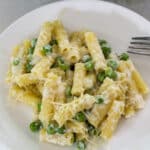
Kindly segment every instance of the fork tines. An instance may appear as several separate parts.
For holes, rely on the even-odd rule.
[[[132,39],[128,48],[128,52],[130,53],[142,55],[149,55],[150,57],[150,36],[148,37],[149,36],[145,37],[147,36],[143,37],[132,37]]]
[[[132,37],[132,40],[150,40],[150,37],[148,36],[144,36],[146,37]]]

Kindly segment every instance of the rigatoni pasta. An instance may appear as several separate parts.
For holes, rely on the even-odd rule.
[[[76,99],[72,102],[69,103],[65,105],[60,106],[60,107],[57,111],[54,116],[54,120],[56,120],[61,127],[65,122],[71,118],[72,118],[76,115],[75,114],[83,110],[90,109],[93,105],[95,101],[94,97],[87,94],[86,95],[79,97],[81,98]]]
[[[17,75],[19,75],[23,73],[25,73],[25,64],[27,60],[27,52],[30,46],[30,42],[29,40],[25,40],[23,43],[17,46],[13,49],[13,53],[12,55],[11,62],[12,66],[11,64],[10,69],[9,75],[11,75],[10,78],[12,78]]]
[[[75,66],[75,68],[73,80],[73,84],[71,93],[74,95],[78,95],[77,96],[81,95],[84,91],[84,83],[83,82],[86,72],[85,68],[83,63],[76,63]]]
[[[118,69],[122,72],[124,72],[126,75],[128,87],[126,102],[125,110],[125,114],[126,118],[133,116],[135,114],[136,110],[140,109],[144,107],[144,102],[145,104],[142,93],[139,89],[137,85],[137,82],[139,83],[139,81],[137,81],[133,78],[133,73],[135,70],[134,65],[133,67],[133,63],[131,67],[131,61],[121,61]],[[148,93],[147,87],[145,83],[143,81],[142,84],[144,84],[143,88],[142,87],[141,85],[142,90],[143,89],[146,89],[146,93]]]
[[[29,90],[25,90],[21,88],[17,85],[14,84],[10,89],[9,95],[13,98],[15,98],[17,101],[22,102],[25,104],[29,105],[30,106],[35,110],[37,110],[37,106],[38,104],[41,100],[41,98],[35,94],[33,93]]]
[[[34,52],[34,56],[36,60],[36,56],[39,57],[43,57],[42,51],[43,47],[51,41],[52,37],[53,24],[49,22],[45,22],[42,27],[38,38],[37,41]]]
[[[108,116],[104,122],[103,121],[101,128],[100,126],[101,130],[101,137],[105,139],[109,139],[112,135],[117,125],[119,120],[120,120],[121,116],[122,115],[124,111],[124,107],[125,105],[123,101],[117,101],[115,100],[112,105],[108,113]]]
[[[55,37],[59,44],[59,49],[61,54],[68,53],[70,51],[70,47],[69,38],[67,33],[60,21],[55,21],[54,24],[54,31]]]
[[[92,57],[95,64],[95,70],[98,71],[103,70],[106,66],[105,59],[100,46],[98,42],[98,40],[95,34],[91,32],[87,32],[86,34],[85,32],[85,41],[88,48],[88,50]]]
[[[14,79],[15,83],[20,87],[26,87],[30,85],[35,84],[38,82],[38,79],[33,76],[35,75],[31,74],[25,73],[27,74],[23,74],[15,76]]]
[[[76,45],[72,45],[69,52],[68,51],[68,55],[67,58],[70,63],[77,63],[80,59],[81,58],[80,54],[79,49]]]
[[[131,60],[129,61],[128,62],[128,66],[132,72],[132,79],[134,80],[139,91],[140,92],[143,94],[145,94],[149,92],[149,88],[148,87],[143,80],[140,74],[136,69],[133,64]]]
[[[38,37],[34,38],[31,40],[27,40],[15,47],[13,51],[6,79],[10,86],[9,95],[18,102],[21,102],[33,108],[35,116],[33,121],[29,124],[31,131],[36,132],[40,131],[40,141],[69,146],[76,143],[78,149],[82,148],[82,150],[86,149],[86,144],[90,142],[92,138],[100,136],[102,138],[106,140],[112,137],[122,116],[123,117],[128,118],[135,114],[138,110],[144,107],[145,102],[144,97],[150,90],[135,67],[127,54],[122,54],[119,57],[111,52],[111,48],[106,41],[101,39],[99,41],[95,33],[88,31],[81,31],[70,33],[68,33],[60,21],[56,20],[57,21],[44,23]]]
[[[58,134],[50,135],[45,131],[47,130],[42,129],[40,132],[40,140],[44,142],[49,142],[54,144],[58,144],[63,146],[68,145],[68,146],[72,145],[74,141],[74,137],[73,133],[69,133],[61,134],[62,135]]]

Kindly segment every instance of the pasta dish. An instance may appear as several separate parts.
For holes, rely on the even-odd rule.
[[[42,141],[57,144],[64,146],[65,145],[69,146],[75,143],[78,150],[85,150],[88,142],[94,137],[100,137],[105,140],[111,138],[119,122],[122,117],[128,118],[132,116],[140,109],[144,107],[144,97],[149,91],[149,89],[126,52],[120,55],[116,55],[112,50],[107,41],[98,38],[95,33],[88,31],[80,31],[71,33],[67,33],[60,21],[57,20],[52,22],[45,22],[42,26],[38,38],[34,38],[30,40],[25,40],[14,48],[12,54],[10,61],[10,65],[6,79],[10,86],[9,94],[13,99],[31,106],[35,115],[33,121],[28,125],[32,132],[39,132],[41,142]]]

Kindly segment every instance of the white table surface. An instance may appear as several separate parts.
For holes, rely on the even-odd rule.
[[[14,21],[21,16],[34,9],[46,4],[57,1],[61,1],[59,0],[0,0],[0,33]],[[129,8],[137,12],[149,20],[150,20],[150,0],[104,0],[106,1],[110,1],[121,5]],[[78,0],[79,2],[81,1],[79,0]]]

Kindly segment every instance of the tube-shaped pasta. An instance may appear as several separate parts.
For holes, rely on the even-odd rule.
[[[66,82],[68,85],[72,85],[73,82],[73,78],[74,72],[70,70],[67,70],[66,73]]]
[[[31,73],[28,73],[24,74],[18,75],[14,77],[14,80],[17,85],[21,87],[26,87],[32,84],[36,84],[38,82],[37,78],[35,78]]]
[[[71,63],[77,63],[80,59],[81,57],[79,51],[79,47],[78,49],[77,45],[72,45],[69,52],[68,51],[67,60]]]
[[[49,79],[44,83],[43,92],[43,99],[50,101],[54,101],[55,98],[57,93],[57,83],[54,82],[57,82],[58,77],[54,75],[54,77],[50,79]]]
[[[31,72],[36,78],[41,79],[45,78],[50,69],[50,68],[52,65],[54,61],[52,57],[46,57],[42,59],[32,68]]]
[[[95,64],[95,69],[97,72],[104,69],[106,66],[106,64],[104,56],[100,46],[98,40],[96,36],[93,32],[86,32],[85,35],[85,41],[88,48],[89,53],[90,53]]]
[[[65,124],[65,125],[67,129],[69,129],[70,132],[82,135],[82,137],[87,138],[88,137],[88,133],[87,135],[88,131],[86,125],[84,122],[79,122],[75,120],[71,120],[69,121]]]
[[[85,76],[83,83],[84,81],[84,87],[85,89],[89,89],[93,88],[96,82],[96,75],[95,77],[94,73],[90,73],[86,75],[86,78]]]
[[[25,65],[27,57],[27,53],[30,46],[30,41],[28,40],[26,40],[23,42],[24,43],[16,47],[15,48],[12,55],[11,70],[12,77],[16,75],[17,75],[21,74],[25,72]],[[17,59],[18,63],[19,64],[15,65],[13,64]]]
[[[25,90],[21,88],[14,84],[11,88],[9,94],[11,97],[18,101],[26,104],[32,106],[34,110],[37,110],[37,105],[41,100],[42,99],[30,91],[29,90]]]
[[[94,105],[93,109],[92,109],[91,113],[89,113],[86,115],[88,120],[93,126],[97,128],[98,126],[102,121],[107,114],[108,110],[109,110],[112,103],[112,101],[110,101],[106,104],[105,104],[97,105],[99,104]]]
[[[72,45],[76,45],[76,47],[77,47],[80,54],[81,59],[84,55],[85,55],[89,53],[87,48],[85,46],[85,35],[84,37],[85,32],[73,32],[70,37],[71,43]]]
[[[125,117],[128,118],[134,115],[136,110],[139,109],[143,108],[145,104],[144,100],[142,96],[137,90],[137,88],[135,82],[132,80],[130,80],[128,84],[129,84],[129,89],[127,93],[127,97],[125,111]]]
[[[14,71],[13,67],[13,63],[12,62],[9,66],[8,72],[7,73],[6,82],[11,83],[11,82],[13,75],[13,69]],[[14,61],[14,58],[17,58],[17,55],[19,51],[20,47],[18,44],[17,47],[16,45],[13,49],[12,56],[12,61]]]
[[[53,24],[49,22],[45,22],[42,26],[38,39],[36,45],[34,52],[33,56],[34,54],[34,58],[37,58],[35,56],[40,57],[40,58],[43,57],[42,51],[41,50],[43,49],[43,45],[44,46],[50,42],[51,41],[53,26]]]
[[[127,64],[129,68],[132,73],[132,78],[135,82],[138,89],[140,93],[144,94],[148,94],[149,93],[149,89],[147,85],[144,81],[140,74],[135,67],[131,60],[127,61]]]
[[[81,98],[76,99],[69,103],[65,104],[61,106],[60,107],[55,113],[54,117],[54,121],[55,119],[59,125],[62,126],[67,120],[71,120],[75,115],[78,112],[83,111],[83,110],[92,108],[93,104],[95,103],[95,99],[94,97],[87,94],[84,95],[80,97]]]
[[[36,87],[40,94],[42,95],[44,86],[44,81],[40,81],[42,80],[38,81],[36,84]]]
[[[64,81],[63,83],[60,76],[57,81],[57,95],[55,101],[60,103],[64,103],[66,100],[65,92],[66,88],[66,84]]]
[[[40,141],[53,143],[54,144],[58,144],[64,146],[69,146],[73,144],[74,140],[74,134],[70,132],[69,133],[59,134],[55,134],[51,135],[47,134],[46,130],[44,129],[43,128],[40,132]]]
[[[115,100],[112,105],[108,113],[108,117],[104,121],[102,124],[100,128],[101,128],[101,134],[100,136],[104,139],[109,139],[112,135],[117,126],[118,123],[120,119],[122,114],[123,114],[124,110],[125,102],[121,101],[117,101]]]
[[[104,95],[108,95],[106,94],[109,93],[110,97],[114,99],[119,97],[122,93],[122,89],[120,87],[116,82],[109,78],[106,78],[103,83],[99,88],[97,92],[97,94],[101,94],[104,93]]]
[[[135,81],[137,88],[138,89],[140,93],[145,94],[149,93],[149,89],[147,85],[142,78],[140,74],[136,69],[134,65],[131,60],[127,60],[129,61],[120,61],[119,70],[122,72],[126,70],[126,71],[131,78],[133,78],[131,79]]]
[[[95,104],[91,111],[92,112],[87,113],[87,115],[86,115],[88,120],[93,126],[97,128],[99,124],[100,124],[107,114],[107,113],[110,108],[113,101],[120,95],[121,89],[119,87],[113,80],[106,78],[104,81],[104,82],[100,88],[100,90],[99,90],[102,97],[104,97],[104,103],[102,104]]]
[[[137,85],[135,81],[132,77],[133,70],[133,66],[130,66],[130,62],[126,61],[121,61],[118,70],[119,68],[119,71],[126,73],[126,76],[128,84],[128,88],[127,97],[128,95],[126,102],[125,110],[125,114],[126,118],[130,117],[134,114],[137,109],[140,109],[144,107],[144,101],[142,96],[138,88],[137,89]]]
[[[71,43],[71,49],[68,55],[68,60],[72,63],[78,62],[80,58],[84,55],[88,53],[88,50],[83,46],[85,41],[84,34],[84,32],[75,32],[73,33],[72,33],[70,37]]]
[[[84,33],[86,32],[82,31],[84,32],[73,32],[70,36],[70,41],[75,44],[79,46],[80,47],[84,45],[85,43],[85,38]]]
[[[65,72],[59,68],[53,68],[51,69],[50,70],[50,71],[47,75],[48,78],[51,78],[51,74],[53,74],[53,73],[58,76],[59,76],[58,80],[57,81],[57,86],[58,84],[57,91],[57,95],[55,101],[57,102],[64,103],[66,100],[65,92],[66,86],[66,82],[63,82],[61,81],[65,79]]]
[[[41,111],[39,115],[40,120],[42,121],[45,127],[47,127],[47,124],[48,126],[50,120],[51,120],[54,114],[54,104],[50,103],[53,102],[54,102],[55,99],[57,94],[57,89],[58,85],[57,84],[58,76],[54,74],[51,74],[51,77],[47,80],[46,81],[44,84],[43,91],[43,97],[42,102]]]
[[[83,47],[80,47],[80,51],[81,59],[84,55],[88,55],[89,54],[88,50],[85,46],[81,46]]]
[[[67,128],[71,130],[69,131],[75,133],[80,133],[87,132],[88,131],[86,127],[85,123],[79,122],[75,120],[71,120],[67,122],[66,125]]]
[[[65,76],[65,71],[57,67],[58,68],[51,68],[47,76],[49,77],[49,74],[53,73],[57,75],[62,77],[64,80]]]
[[[47,127],[53,116],[55,111],[54,109],[54,105],[49,102],[51,101],[46,100],[42,100],[41,111],[39,115],[39,119],[43,122],[43,126],[46,127]]]
[[[73,80],[73,84],[72,91],[71,91],[73,95],[79,96],[79,95],[83,94],[84,90],[84,86],[83,82],[86,72],[85,67],[83,63],[76,63],[75,66],[75,70]]]
[[[58,20],[54,22],[54,31],[55,37],[58,42],[59,49],[61,54],[64,54],[69,52],[70,50],[70,45],[68,35],[60,21],[59,22]]]
[[[23,43],[23,44],[18,45],[15,47],[14,48],[12,53],[12,57],[17,57],[22,58],[24,56],[25,58],[28,53],[28,49],[30,48],[31,44],[32,43],[28,40],[24,40]]]

